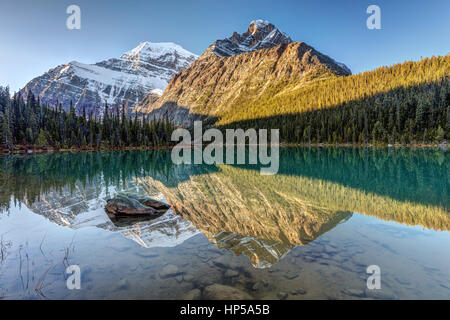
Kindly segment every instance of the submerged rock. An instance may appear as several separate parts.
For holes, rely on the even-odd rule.
[[[213,264],[217,267],[221,269],[229,270],[230,269],[236,269],[238,268],[238,264],[229,256],[220,256],[212,261]]]
[[[252,290],[254,291],[258,291],[261,290],[269,284],[264,280],[259,280],[252,286]]]
[[[291,280],[296,278],[300,276],[299,275],[297,272],[293,271],[290,271],[288,272],[283,276],[287,279]]]
[[[293,295],[304,295],[308,292],[306,290],[302,288],[297,288],[299,289],[292,290],[290,293]]]
[[[194,280],[194,276],[190,274],[183,274],[183,280],[187,282],[192,282]]]
[[[224,285],[217,284],[213,284],[205,288],[203,292],[203,298],[207,300],[252,300],[253,298],[247,293],[239,289]]]
[[[358,297],[363,297],[365,296],[365,292],[363,290],[357,289],[349,289],[347,288],[340,291],[346,295]]]
[[[158,217],[165,213],[170,207],[166,204],[162,202],[149,198],[144,198],[133,194],[119,193],[115,198],[107,200],[107,205],[105,206],[105,210],[110,218],[129,217]]]
[[[227,270],[224,274],[225,277],[230,278],[236,277],[239,276],[239,272],[238,271],[229,269],[230,270]]]
[[[201,291],[198,289],[194,289],[188,292],[187,292],[183,298],[185,300],[200,300],[201,298]]]
[[[161,278],[164,278],[175,277],[181,274],[179,271],[178,267],[174,265],[166,265],[159,274]]]
[[[288,297],[288,293],[281,291],[277,293],[277,298],[281,300],[286,300]]]

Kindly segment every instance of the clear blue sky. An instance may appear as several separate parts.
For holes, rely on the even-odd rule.
[[[407,60],[416,60],[423,56],[444,55],[450,52],[450,0],[409,1],[395,0],[348,0],[338,1],[303,0],[253,1],[231,0],[222,1],[204,0],[141,0],[118,1],[114,0],[0,0],[0,85],[9,84],[13,91],[25,85],[28,81],[55,66],[75,60],[88,63],[119,56],[144,41],[161,42],[174,42],[199,55],[215,40],[230,36],[233,31],[244,32],[253,19],[268,19],[296,41],[304,41],[318,50],[346,64],[356,73]],[[381,7],[382,30],[367,30],[366,25],[366,8],[373,3]],[[82,15],[81,30],[67,30],[66,25],[66,8],[72,4],[80,5]]]

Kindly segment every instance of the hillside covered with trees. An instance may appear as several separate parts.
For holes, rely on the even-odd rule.
[[[76,114],[75,109],[71,104],[69,112],[62,110],[61,106],[54,108],[44,105],[30,92],[26,103],[18,93],[10,100],[9,87],[0,87],[0,144],[7,148],[11,148],[15,145],[24,145],[44,147],[51,147],[59,149],[75,148],[98,149],[125,147],[151,147],[165,145],[169,145],[173,127],[166,119],[160,120],[137,118],[132,118],[126,115],[125,108],[112,110],[106,105],[102,119],[95,118],[91,115],[87,115],[84,109],[81,115]]]
[[[298,86],[295,81],[278,83],[274,85],[262,95],[254,96],[246,94],[223,111],[217,118],[216,124],[224,128],[279,128],[282,141],[294,143],[435,143],[450,138],[450,55],[438,57],[426,58],[416,62],[407,62],[389,67],[383,67],[360,74],[320,80],[306,86]]]

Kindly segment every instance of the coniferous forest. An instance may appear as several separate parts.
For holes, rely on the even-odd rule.
[[[295,83],[281,83],[256,99],[246,97],[219,117],[219,124],[226,128],[279,128],[282,142],[291,143],[348,143],[361,144],[394,143],[407,144],[438,143],[450,138],[450,55],[438,57],[426,58],[416,62],[407,62],[350,76],[338,77],[320,81],[299,88],[295,87]]]
[[[11,148],[17,145],[22,145],[44,147],[50,147],[58,149],[80,148],[85,149],[100,149],[130,147],[152,147],[169,145],[173,127],[167,119],[158,120],[126,116],[125,107],[112,109],[106,103],[103,117],[99,119],[87,114],[84,108],[81,115],[77,115],[72,104],[69,111],[62,110],[61,106],[54,108],[44,105],[30,92],[26,102],[17,94],[10,98],[9,87],[0,87],[0,144],[7,148]]]

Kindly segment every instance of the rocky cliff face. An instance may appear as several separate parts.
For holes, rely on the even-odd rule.
[[[291,43],[292,41],[286,34],[274,26],[273,24],[266,20],[257,20],[251,22],[246,32],[242,34],[234,32],[231,37],[222,40],[218,40],[209,47],[201,57],[206,57],[213,54],[219,57],[228,57],[240,54],[246,52],[256,51],[256,50],[274,47],[283,44]]]
[[[290,86],[301,86],[320,79],[331,77],[351,74],[350,70],[344,65],[337,62],[304,43],[300,42],[294,42],[287,36],[272,24],[266,21],[258,20],[251,23],[247,31],[241,35],[235,33],[229,38],[217,41],[208,48],[190,67],[175,75],[171,80],[163,95],[155,101],[146,101],[136,105],[135,110],[142,114],[148,114],[157,118],[167,116],[177,125],[189,127],[197,119],[210,119],[212,123],[221,118],[222,114],[234,108],[241,108],[268,92],[275,95]]]
[[[146,97],[151,100],[161,95],[173,75],[189,66],[198,57],[179,46],[173,43],[155,43],[145,42],[130,51],[123,54],[118,58],[113,58],[93,64],[85,64],[75,61],[59,66],[32,80],[20,91],[25,99],[30,90],[35,96],[39,96],[42,102],[54,106],[61,103],[63,108],[68,110],[71,101],[79,113],[84,106],[88,113],[102,115],[105,102],[113,107],[117,106],[128,105],[130,112],[135,104]]]

